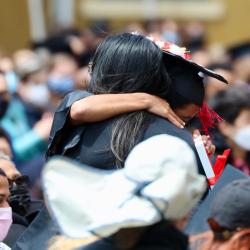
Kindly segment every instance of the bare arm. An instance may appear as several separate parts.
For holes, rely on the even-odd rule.
[[[73,103],[71,107],[70,114],[71,123],[74,125],[78,125],[84,123],[89,123],[101,121],[115,116],[123,113],[132,112],[140,110],[145,110],[167,119],[175,125],[182,128],[185,124],[172,110],[169,105],[166,101],[158,97],[144,93],[132,93],[130,94],[111,94],[95,95],[89,96]]]

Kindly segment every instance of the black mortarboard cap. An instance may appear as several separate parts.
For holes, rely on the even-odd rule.
[[[214,71],[219,69],[221,70],[232,71],[232,65],[229,63],[215,63],[211,64],[207,67],[211,70]]]
[[[246,42],[239,44],[235,45],[228,49],[228,53],[232,60],[235,60],[250,54],[250,41],[247,42]]]
[[[167,71],[169,74],[172,81],[171,91],[171,95],[175,96],[179,96],[183,98],[187,101],[201,106],[203,102],[205,92],[204,85],[204,77],[209,76],[214,78],[227,84],[227,80],[220,75],[214,72],[180,56],[174,54],[167,51],[163,51],[163,59],[166,66]]]
[[[191,216],[191,217],[185,230],[185,232],[191,235],[198,234],[209,230],[210,228],[207,222],[207,221],[211,216],[211,208],[216,196],[218,195],[223,196],[224,192],[224,187],[228,184],[234,182],[232,181],[243,179],[243,180],[248,179],[249,181],[249,177],[247,176],[242,172],[238,170],[234,167],[230,165],[227,165],[222,175],[216,184],[206,197],[201,203],[195,210]],[[230,220],[230,218],[227,219]],[[219,223],[222,221],[218,222]]]

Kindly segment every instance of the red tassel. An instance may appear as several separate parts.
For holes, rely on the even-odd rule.
[[[219,179],[223,173],[224,170],[226,166],[227,160],[231,152],[231,150],[229,149],[225,149],[227,150],[224,150],[223,154],[216,157],[216,161],[213,167],[213,169],[215,176],[211,178],[208,178],[208,182],[210,186],[214,186]]]
[[[203,132],[207,135],[209,134],[209,129],[214,127],[220,122],[223,120],[216,112],[209,108],[207,104],[204,101],[203,103],[200,111],[198,114],[199,119],[201,123]]]
[[[187,60],[191,60],[192,58],[191,54],[187,52],[185,52],[184,58]]]

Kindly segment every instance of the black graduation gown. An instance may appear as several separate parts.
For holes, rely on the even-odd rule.
[[[28,227],[28,222],[25,218],[14,212],[13,211],[12,216],[13,222],[9,230],[7,235],[3,241],[5,244],[11,248],[13,248],[12,247],[18,239]]]
[[[174,227],[169,225],[160,225],[158,224],[150,227],[152,228],[144,234],[138,243],[136,247],[130,249],[132,250],[188,250],[188,237],[180,231]],[[120,250],[120,248],[116,247],[112,240],[112,237],[110,237],[105,240],[100,240],[90,244],[77,249],[78,250]]]
[[[116,169],[115,157],[113,155],[110,149],[111,133],[113,124],[117,117],[100,122],[82,125],[75,127],[71,127],[67,121],[68,119],[70,108],[73,102],[81,99],[92,94],[84,91],[77,91],[71,93],[65,97],[55,114],[50,137],[49,145],[47,153],[47,158],[56,155],[63,155],[77,160],[83,163],[97,168],[108,169]],[[204,172],[196,152],[191,134],[185,129],[181,129],[175,126],[168,121],[152,114],[151,118],[147,125],[145,130],[137,141],[138,143],[147,139],[155,135],[164,134],[175,136],[187,142],[195,152],[200,173],[204,174]]]
[[[19,238],[12,247],[11,249],[14,250],[43,250],[48,249],[49,241],[52,237],[58,235],[59,233],[59,229],[57,225],[51,218],[45,206],[35,218],[26,230],[21,234]]]
[[[44,209],[44,204],[42,201],[36,200],[31,200],[30,206],[28,210],[25,215],[21,215],[16,212],[12,212],[13,222],[7,235],[3,242],[12,248],[13,246],[19,238],[29,227],[32,223],[34,219],[38,216],[41,210]]]

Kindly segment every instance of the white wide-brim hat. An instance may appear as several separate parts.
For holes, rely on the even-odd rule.
[[[124,169],[114,170],[115,171],[97,169],[84,165],[73,162],[64,158],[54,158],[45,165],[42,175],[45,198],[49,210],[61,229],[63,233],[71,237],[82,238],[88,237],[94,234],[102,237],[106,237],[113,234],[122,228],[127,228],[151,225],[164,219],[171,220],[183,218],[198,203],[206,188],[206,184],[205,177],[198,174],[196,162],[194,154],[190,147],[185,142],[178,138],[166,135],[157,135],[135,146],[126,160]]]

